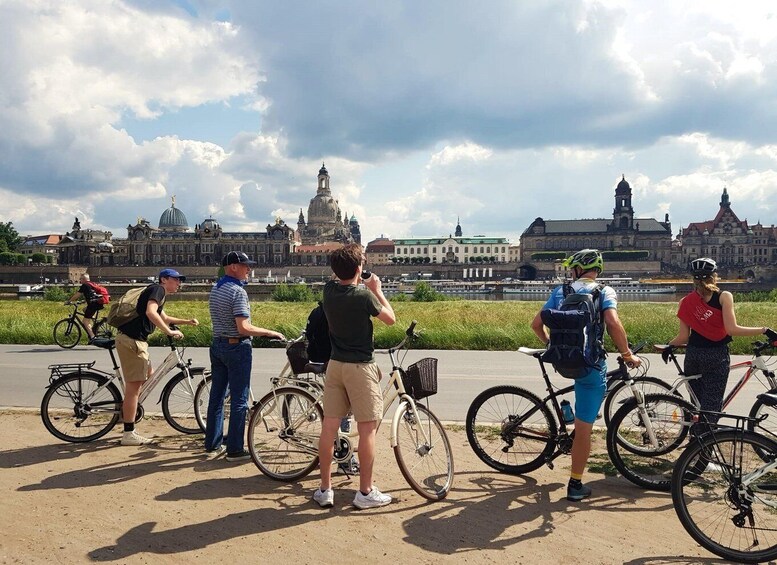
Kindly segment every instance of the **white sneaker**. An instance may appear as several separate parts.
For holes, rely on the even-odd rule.
[[[317,503],[323,508],[333,507],[334,498],[334,494],[332,488],[321,491],[319,487],[314,493],[312,499]]]
[[[152,438],[147,438],[140,435],[134,430],[130,432],[123,432],[121,440],[121,446],[138,446],[148,444],[153,442]]]
[[[390,495],[382,493],[374,486],[366,496],[359,491],[358,490],[353,501],[354,506],[360,509],[364,509],[380,507],[390,504],[392,502],[392,498]]]

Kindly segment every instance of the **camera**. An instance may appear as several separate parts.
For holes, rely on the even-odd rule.
[[[368,271],[362,271],[361,275],[361,279],[364,280],[365,280],[369,279],[372,275],[371,271],[367,270]]]

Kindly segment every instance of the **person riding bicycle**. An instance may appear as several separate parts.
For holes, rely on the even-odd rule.
[[[690,271],[693,278],[693,290],[680,300],[677,314],[680,324],[679,333],[668,344],[661,354],[666,362],[674,346],[687,346],[684,362],[684,372],[688,375],[702,374],[700,378],[691,380],[689,384],[700,403],[701,410],[716,412],[721,412],[730,366],[729,344],[734,336],[752,336],[765,334],[771,343],[777,342],[777,332],[767,327],[754,327],[740,326],[736,320],[733,295],[727,291],[721,291],[718,286],[717,262],[710,258],[698,258],[690,262]],[[709,420],[713,423],[719,418],[708,415]]]
[[[152,369],[148,353],[148,337],[157,327],[169,336],[178,339],[184,338],[181,331],[171,329],[170,324],[199,326],[197,318],[183,319],[170,316],[163,310],[166,295],[177,292],[185,278],[173,269],[167,268],[159,272],[159,283],[150,284],[139,296],[136,308],[138,316],[118,327],[115,342],[116,350],[118,354],[125,383],[125,393],[122,409],[124,429],[120,445],[136,446],[151,443],[151,439],[139,435],[135,430],[134,422],[141,388],[152,373]]]
[[[98,312],[104,308],[104,304],[100,296],[89,283],[90,281],[90,275],[84,272],[79,279],[80,285],[78,289],[64,304],[70,304],[76,301],[81,295],[87,304],[84,311],[83,324],[88,336],[90,343],[95,337],[92,328]]]
[[[358,454],[360,467],[359,488],[353,501],[354,506],[361,509],[384,506],[391,502],[391,496],[380,492],[372,483],[377,425],[383,414],[383,399],[380,385],[381,373],[374,359],[373,326],[371,318],[375,317],[389,325],[393,325],[396,319],[393,309],[382,292],[380,279],[374,274],[364,280],[365,290],[358,287],[364,264],[364,251],[360,244],[349,244],[332,252],[330,256],[331,267],[338,279],[327,282],[323,291],[323,305],[328,322],[332,351],[326,374],[323,401],[324,418],[319,444],[321,482],[312,499],[322,507],[331,507],[334,503],[334,494],[331,485],[331,463],[334,451],[334,444],[342,420],[351,410],[357,423],[359,437]]]
[[[571,501],[579,501],[591,495],[591,488],[581,483],[590,453],[592,429],[606,392],[606,363],[602,356],[598,365],[591,369],[582,377],[574,380],[575,404],[574,438],[571,454],[572,461],[570,478],[567,488],[567,499]],[[597,306],[602,313],[603,323],[624,361],[631,367],[638,367],[642,361],[633,355],[629,348],[627,336],[617,313],[617,299],[615,291],[610,286],[604,286],[600,291]],[[567,258],[564,263],[573,276],[572,291],[578,293],[591,293],[600,286],[595,280],[603,270],[603,259],[601,253],[594,249],[583,249]],[[550,340],[541,316],[542,310],[559,308],[565,298],[563,284],[553,290],[548,300],[532,321],[531,327],[540,340],[547,345]],[[603,335],[603,328],[597,328],[597,335]]]

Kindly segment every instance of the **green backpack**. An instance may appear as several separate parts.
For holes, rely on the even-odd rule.
[[[117,328],[135,319],[140,315],[137,312],[137,307],[140,295],[149,287],[132,288],[116,301],[111,303],[109,311],[106,319],[108,324]]]

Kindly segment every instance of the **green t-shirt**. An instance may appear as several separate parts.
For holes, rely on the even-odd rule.
[[[374,349],[372,317],[376,316],[382,311],[382,306],[375,295],[367,289],[359,288],[355,285],[342,285],[337,281],[329,281],[325,286],[323,292],[323,307],[328,321],[330,338],[332,349],[331,359],[342,362],[353,363],[361,363],[372,362]]]

